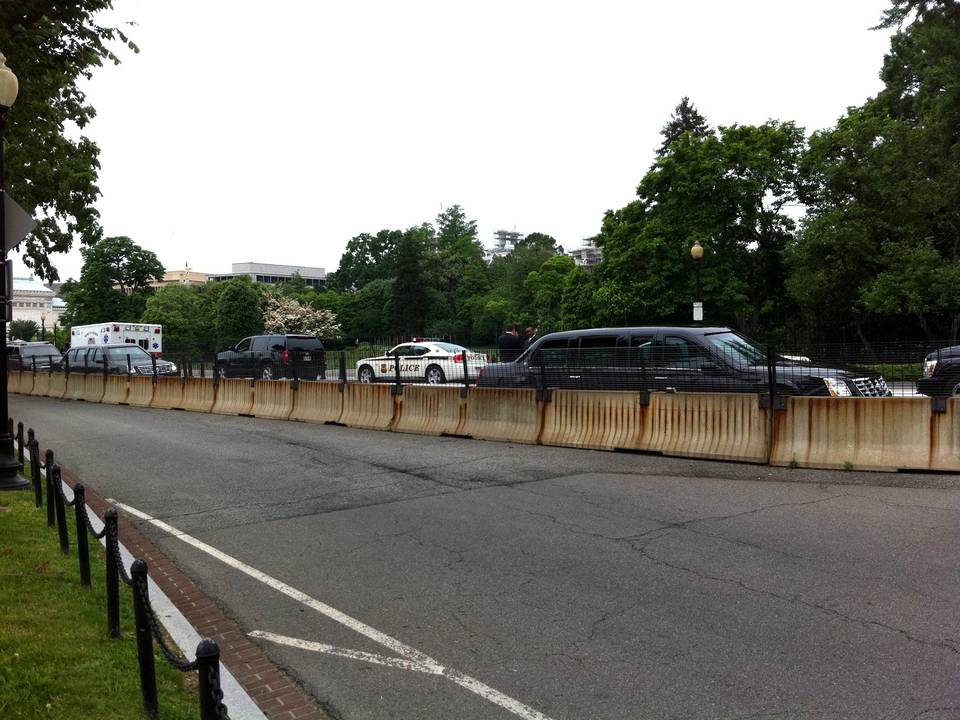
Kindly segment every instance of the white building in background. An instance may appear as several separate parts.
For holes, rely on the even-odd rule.
[[[248,263],[233,263],[231,273],[219,274],[212,274],[208,276],[210,282],[216,282],[225,281],[240,277],[247,277],[255,283],[274,284],[290,280],[297,273],[309,287],[322,287],[326,280],[325,268],[246,262]]]
[[[569,251],[567,254],[574,259],[575,263],[579,266],[589,269],[602,262],[602,249],[593,244],[591,240],[584,240],[580,248]]]
[[[15,277],[13,281],[12,316],[14,320],[27,320],[35,322],[38,326],[52,329],[55,324],[60,324],[60,318],[66,310],[66,305],[63,300],[55,296],[53,290],[32,276],[25,278]]]
[[[485,248],[485,259],[487,263],[491,263],[494,258],[508,255],[515,249],[518,242],[524,238],[523,234],[515,231],[497,230],[494,234],[494,243],[492,247]]]

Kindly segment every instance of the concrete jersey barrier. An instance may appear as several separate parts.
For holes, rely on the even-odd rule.
[[[536,444],[540,436],[542,417],[540,404],[537,400],[536,389],[472,388],[468,394],[462,434],[468,435],[478,439],[497,440],[529,444]]]
[[[183,391],[182,408],[189,411],[210,413],[216,400],[216,387],[212,378],[187,378],[183,384]]]
[[[128,377],[125,375],[111,375],[107,377],[103,396],[101,400],[102,404],[126,404],[129,390]]]
[[[153,397],[154,389],[154,385],[151,377],[145,376],[131,375],[128,384],[127,404],[139,407],[149,407]]]
[[[766,411],[761,409],[758,394],[718,393],[652,393],[651,398],[649,443],[646,449],[676,456],[720,459],[765,464],[767,460],[768,421]]]
[[[342,401],[344,393],[340,392],[339,383],[327,381],[301,381],[297,390],[294,394],[293,408],[288,419],[297,421],[317,423],[334,423],[339,421],[342,411]]]
[[[49,397],[56,398],[63,398],[66,391],[66,377],[65,373],[51,373],[49,385]]]
[[[234,415],[250,415],[253,407],[253,389],[251,381],[247,379],[221,379],[218,383],[215,405],[213,405],[212,412],[217,414]]]
[[[104,394],[105,384],[105,376],[100,372],[87,374],[84,380],[82,399],[88,402],[100,403]]]
[[[84,381],[86,376],[82,373],[72,372],[67,375],[65,390],[63,398],[73,400],[84,400]]]
[[[410,385],[404,388],[403,395],[398,398],[399,407],[393,431],[430,435],[448,434],[453,435],[463,434],[462,427],[466,413],[466,400],[460,397],[460,388],[451,386]]]
[[[346,384],[343,395],[343,408],[339,422],[352,427],[370,429],[390,430],[394,424],[395,407],[391,385],[381,384],[355,384]]]
[[[154,386],[154,391],[150,403],[150,407],[162,409],[182,409],[184,392],[183,383],[179,377],[158,377]]]
[[[50,373],[43,372],[45,373],[37,373],[34,377],[34,381],[31,389],[30,394],[36,396],[48,396],[50,389]]]
[[[540,444],[604,450],[624,449],[641,450],[647,449],[649,444],[649,407],[642,404],[642,394],[636,392],[562,390],[553,391],[551,403],[544,403],[543,428],[540,439]]]
[[[931,398],[842,398],[799,397],[788,399],[786,412],[778,415],[771,464],[836,469],[856,469],[892,471],[902,469],[960,471],[960,399],[948,400],[946,413],[934,413]]]
[[[250,413],[256,417],[285,420],[289,418],[293,408],[294,398],[294,392],[291,387],[291,382],[286,380],[257,380],[254,385],[253,396],[253,403]]]

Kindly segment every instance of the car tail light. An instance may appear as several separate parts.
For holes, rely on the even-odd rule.
[[[289,364],[290,360],[290,353],[288,349],[284,349],[281,355],[281,361],[285,364]]]
[[[150,354],[153,358],[158,359],[162,359],[162,352],[151,352]]]
[[[482,366],[479,368],[478,375],[478,379],[484,375],[485,367],[486,366]]]
[[[460,363],[464,362],[464,353],[458,353],[454,355],[454,362],[456,363]]]

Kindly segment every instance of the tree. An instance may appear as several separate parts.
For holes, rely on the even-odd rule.
[[[882,67],[883,91],[859,107],[851,108],[835,127],[813,135],[801,166],[800,198],[808,207],[799,243],[791,258],[792,275],[788,286],[809,317],[831,323],[834,328],[853,327],[867,346],[869,330],[903,335],[919,325],[927,339],[960,339],[960,301],[956,292],[944,291],[960,274],[960,64],[960,4],[954,1],[895,0],[880,26],[898,28]]]
[[[427,291],[424,284],[423,270],[425,255],[425,242],[430,236],[422,227],[411,229],[404,233],[396,247],[396,274],[392,289],[392,327],[396,333],[403,335],[422,333],[426,324],[428,306]]]
[[[530,273],[525,281],[525,287],[532,297],[532,302],[536,315],[535,323],[543,333],[563,329],[561,317],[562,311],[562,302],[568,276],[577,268],[571,256],[557,255],[546,260],[539,270]]]
[[[103,11],[112,8],[112,0],[79,0],[75,2],[38,2],[34,0],[5,0],[0,5],[0,47],[19,80],[20,93],[8,117],[6,165],[7,186],[12,197],[40,220],[21,248],[25,262],[40,278],[59,279],[49,254],[68,251],[76,239],[90,245],[102,236],[94,203],[101,193],[97,185],[99,147],[87,137],[74,135],[71,125],[83,130],[96,113],[80,86],[105,62],[120,63],[111,46],[118,41],[137,53],[137,48],[120,29],[103,26],[96,21]]]
[[[107,237],[93,246],[80,249],[84,260],[79,282],[66,282],[61,289],[61,296],[66,300],[68,308],[63,321],[64,325],[74,325],[109,321],[134,322],[139,320],[145,309],[147,296],[153,293],[149,282],[163,277],[165,271],[155,254],[136,245],[129,237]]]
[[[393,253],[397,243],[404,234],[400,231],[383,229],[375,235],[363,233],[350,239],[345,251],[341,257],[338,269],[328,277],[327,283],[332,289],[344,291],[356,291],[374,280],[394,277]]]
[[[9,330],[10,338],[25,341],[30,341],[40,333],[40,327],[36,322],[28,320],[13,320],[9,325]]]
[[[155,294],[147,298],[145,310],[141,318],[142,322],[163,325],[164,345],[169,352],[210,352],[216,350],[213,306],[211,302],[210,293],[206,292],[206,287],[188,286],[177,284],[171,284],[159,289]]]
[[[661,129],[660,133],[664,138],[662,145],[657,151],[657,157],[662,157],[669,152],[671,144],[679,139],[688,132],[697,137],[703,138],[709,134],[709,127],[706,120],[696,109],[687,96],[684,96],[676,107],[673,114],[667,124]]]
[[[321,310],[302,305],[297,301],[274,290],[266,293],[265,297],[266,305],[264,313],[264,331],[268,333],[286,334],[290,333],[311,335],[324,338],[335,338],[340,336],[340,327],[334,314],[327,310]]]
[[[263,330],[263,321],[262,298],[258,289],[250,280],[237,278],[224,282],[224,286],[216,301],[215,310],[215,332],[221,347],[232,346],[246,336],[260,334]]]

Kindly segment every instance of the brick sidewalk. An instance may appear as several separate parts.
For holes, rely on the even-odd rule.
[[[237,624],[226,617],[218,605],[208,597],[152,543],[120,513],[119,526],[120,541],[134,557],[147,561],[150,576],[202,636],[217,641],[221,651],[221,660],[264,713],[269,720],[331,720],[329,715],[291,679],[271,662],[259,647],[252,643]],[[109,505],[88,485],[84,484],[87,504],[102,518]],[[61,466],[62,477],[71,487],[81,480],[76,475]]]

